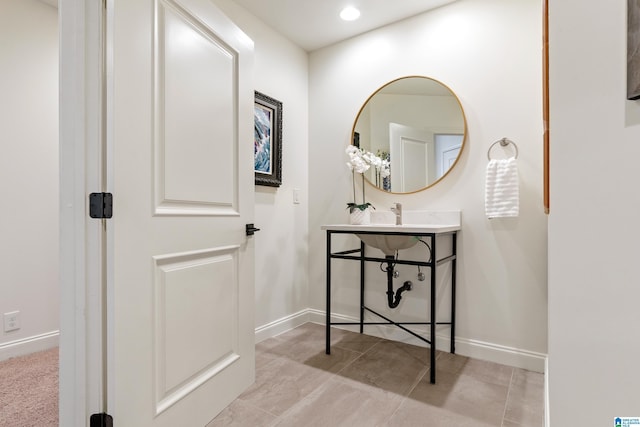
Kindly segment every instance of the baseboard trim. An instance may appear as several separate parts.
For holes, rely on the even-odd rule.
[[[471,357],[486,360],[540,373],[545,373],[545,364],[546,354],[501,345],[462,338],[456,339],[456,347],[457,353]]]
[[[465,338],[459,336],[456,340],[456,353],[462,355],[541,373],[545,372],[547,356],[546,354]],[[308,308],[260,327],[256,329],[256,343],[308,322],[324,324],[326,320],[324,311]],[[383,338],[421,346],[427,345],[418,339],[395,327],[383,325],[366,326],[366,334]],[[448,351],[449,347],[449,337],[444,333],[436,335],[436,348]],[[356,317],[333,313],[331,321],[340,322],[358,322]],[[355,331],[359,330],[358,325],[340,325],[339,328]],[[428,335],[427,331],[418,327],[414,329],[418,333]]]
[[[2,361],[14,357],[25,355],[55,347],[59,345],[59,330],[55,330],[50,332],[20,339],[0,344],[0,361]]]
[[[308,322],[312,321],[311,316],[311,309],[305,309],[298,312],[281,318],[255,329],[255,342],[256,344],[266,339],[270,338],[294,328]]]

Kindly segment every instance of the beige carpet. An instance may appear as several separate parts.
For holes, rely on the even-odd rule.
[[[48,350],[24,356],[13,358],[0,362],[0,427],[43,427],[58,426],[58,347]]]

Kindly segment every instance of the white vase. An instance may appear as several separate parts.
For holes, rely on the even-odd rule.
[[[369,208],[362,210],[355,208],[350,214],[349,218],[350,224],[355,225],[365,225],[370,224],[370,212]]]

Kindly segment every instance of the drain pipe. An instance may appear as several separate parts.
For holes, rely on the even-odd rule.
[[[396,259],[392,256],[386,256],[387,262],[387,266],[386,270],[387,276],[387,285],[388,289],[386,293],[387,294],[388,306],[391,308],[396,308],[399,304],[402,297],[402,293],[406,291],[410,291],[412,288],[412,281],[405,281],[403,285],[394,292],[393,287],[393,275],[394,271],[393,262]]]

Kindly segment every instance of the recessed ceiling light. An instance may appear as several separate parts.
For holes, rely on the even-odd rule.
[[[340,16],[343,20],[348,21],[352,21],[358,19],[360,15],[360,11],[354,7],[350,6],[346,7],[341,11]]]

